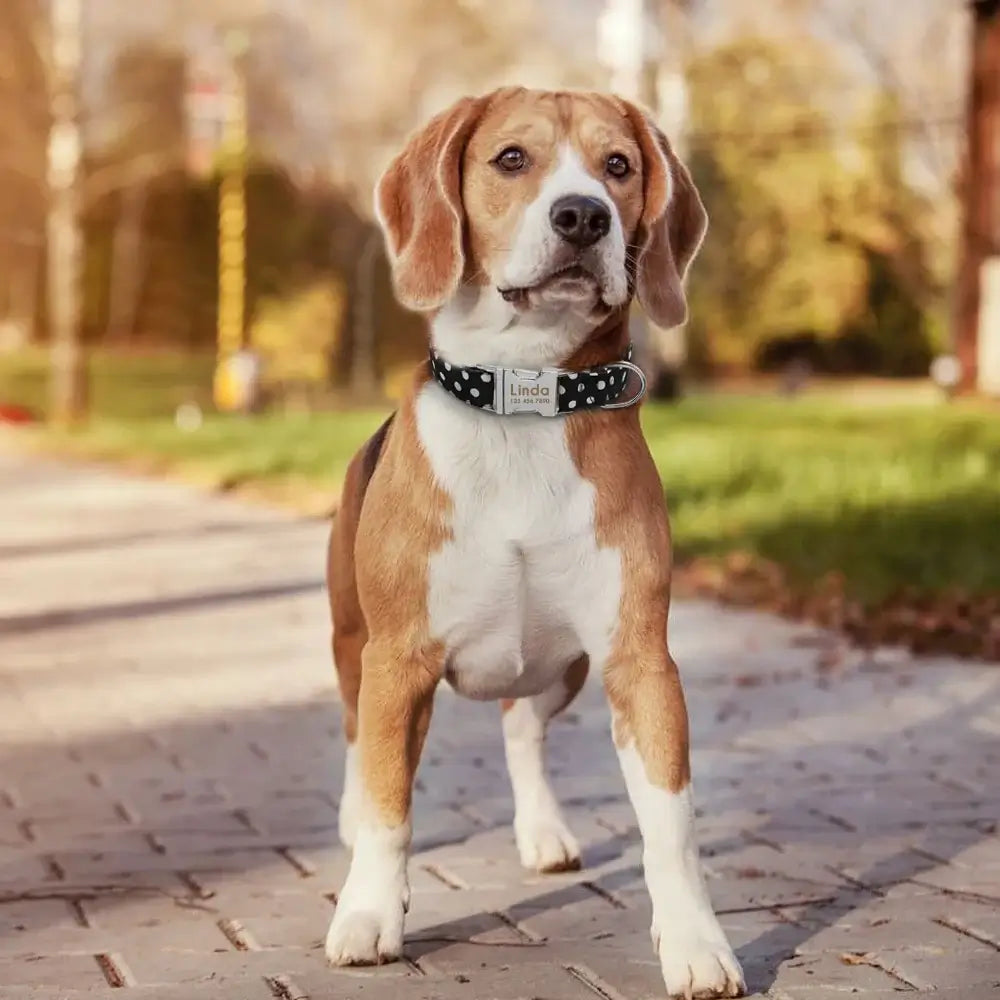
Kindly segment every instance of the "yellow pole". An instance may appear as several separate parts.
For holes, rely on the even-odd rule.
[[[241,403],[242,390],[226,367],[229,359],[243,347],[246,274],[246,216],[245,169],[247,154],[247,106],[245,84],[240,63],[242,49],[237,38],[230,41],[230,53],[232,60],[232,84],[226,100],[219,199],[218,246],[217,362],[214,386],[215,403],[221,409],[234,409]]]

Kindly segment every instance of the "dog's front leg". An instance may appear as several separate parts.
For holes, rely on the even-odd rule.
[[[325,945],[328,960],[337,965],[376,964],[398,958],[402,952],[404,917],[409,901],[407,862],[411,836],[411,804],[413,780],[430,719],[434,692],[441,672],[437,656],[401,650],[392,644],[369,641],[363,653],[358,720],[358,733],[362,793],[360,818],[350,870],[340,895]]]
[[[643,840],[644,871],[652,906],[651,932],[669,997],[737,997],[745,990],[741,969],[717,920],[702,875],[695,834],[688,750],[688,720],[679,675],[664,643],[660,650],[622,650],[605,668],[605,681],[611,706],[614,742]]]

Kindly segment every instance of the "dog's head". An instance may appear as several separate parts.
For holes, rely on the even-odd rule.
[[[612,312],[627,305],[634,291],[654,323],[669,328],[686,319],[683,279],[704,235],[708,218],[690,176],[661,131],[642,110],[623,100],[598,94],[537,91],[510,88],[481,97],[462,99],[414,134],[380,179],[376,193],[376,210],[387,239],[397,295],[404,305],[418,311],[435,311],[461,298],[477,309],[486,301],[490,310],[536,327],[573,316],[579,325],[596,327]]]

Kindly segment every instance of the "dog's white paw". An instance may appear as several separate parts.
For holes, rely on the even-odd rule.
[[[345,892],[340,898],[326,938],[325,953],[330,963],[340,966],[380,964],[393,961],[402,954],[405,915],[409,890],[403,886],[380,892],[363,891],[359,900]]]
[[[362,805],[362,791],[357,747],[348,744],[345,755],[344,783],[338,810],[338,832],[341,843],[348,848],[353,848],[357,838],[358,828],[360,824]]]
[[[328,932],[325,944],[326,956],[331,964],[341,966],[374,965],[397,960],[402,953],[404,908],[400,905],[391,909],[350,911],[340,915],[338,908]]]
[[[551,873],[578,870],[581,866],[580,848],[575,838],[558,814],[536,813],[528,817],[516,817],[514,826],[516,842],[522,863],[526,867],[542,873]]]
[[[339,897],[325,943],[326,956],[333,965],[370,965],[395,960],[402,952],[405,913],[408,907],[410,895],[407,873],[407,850],[410,839],[409,821],[395,829],[363,821],[358,828],[350,870]]]
[[[726,998],[743,996],[746,987],[741,967],[720,928],[704,935],[678,917],[669,932],[661,936],[654,925],[651,931],[660,962],[668,998]]]

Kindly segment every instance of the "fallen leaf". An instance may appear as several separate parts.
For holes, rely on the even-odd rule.
[[[873,965],[871,954],[867,953],[857,953],[845,952],[839,956],[842,963],[849,965]]]

